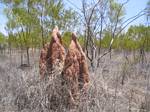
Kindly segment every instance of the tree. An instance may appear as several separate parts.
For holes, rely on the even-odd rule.
[[[37,46],[44,45],[48,39],[47,37],[49,37],[49,33],[56,24],[61,30],[61,28],[65,28],[68,26],[75,26],[70,24],[75,17],[76,13],[73,12],[75,11],[65,9],[63,4],[62,0],[16,0],[12,1],[6,0],[2,0],[2,4],[3,3],[7,6],[5,10],[6,10],[6,14],[8,18],[8,22],[7,29],[9,35],[16,36],[15,38],[19,39],[19,45],[22,51],[23,48],[26,48],[27,60],[27,64],[30,65],[29,50],[29,48]],[[38,43],[40,45],[34,45]]]
[[[147,19],[148,22],[150,18],[150,0],[147,2],[146,10],[147,14],[146,13]],[[149,23],[148,24],[149,26]]]
[[[0,31],[0,49],[1,53],[3,53],[5,49],[6,45],[6,38]]]
[[[84,23],[83,23],[85,31],[85,44],[86,52],[87,56],[90,61],[93,67],[94,61],[97,62],[97,66],[99,66],[99,60],[98,55],[100,55],[100,50],[102,39],[105,35],[104,31],[106,31],[110,32],[112,40],[110,41],[111,45],[108,46],[110,46],[109,51],[111,50],[111,46],[116,35],[121,25],[123,19],[124,13],[124,5],[129,1],[127,1],[124,3],[119,3],[115,0],[99,0],[95,2],[94,1],[88,2],[84,0],[82,2],[82,7],[83,7],[82,11],[83,15]],[[99,46],[96,46],[97,42],[96,44],[97,37],[99,40]],[[97,47],[99,47],[98,50],[98,54],[97,51]]]
[[[5,41],[5,37],[0,31],[0,44],[3,44]]]

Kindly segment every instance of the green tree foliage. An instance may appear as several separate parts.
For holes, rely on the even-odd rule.
[[[75,26],[76,25],[72,23],[76,22],[77,24],[77,19],[75,19],[76,15],[77,15],[73,10],[69,9],[65,9],[64,5],[62,1],[63,0],[15,0],[11,1],[7,0],[2,0],[2,3],[6,4],[7,6],[5,10],[5,12],[7,16],[9,21],[8,20],[7,30],[9,34],[12,33],[12,34],[17,33],[22,37],[19,38],[24,38],[19,40],[22,40],[26,47],[31,47],[31,45],[33,45],[34,40],[41,40],[38,38],[46,38],[44,39],[44,43],[48,40],[49,34],[50,36],[49,31],[51,31],[56,24],[60,29],[66,29],[68,26],[68,29]],[[36,45],[39,42],[35,42]],[[42,44],[42,41],[39,43]]]
[[[114,24],[114,27],[116,23],[121,23],[123,19],[124,14],[125,14],[124,10],[121,5],[121,4],[114,0],[109,0],[109,8],[108,12],[110,23]]]
[[[70,45],[72,32],[65,32],[63,35],[63,36],[62,40],[65,47],[68,48],[69,46]],[[84,46],[84,37],[81,35],[77,35],[79,36],[78,39],[79,42],[82,47]]]
[[[147,16],[146,14],[148,21],[150,18],[150,0],[147,2],[146,10],[147,12]]]
[[[143,25],[139,25],[141,26],[131,26],[128,31],[127,34],[127,36],[133,40],[134,42],[133,48],[135,45],[137,49],[141,48],[141,47],[145,49],[149,49],[150,45],[149,41],[150,41],[149,35],[150,27],[147,27]]]
[[[27,52],[28,64],[30,63],[29,60],[29,48],[42,47],[40,46],[47,42],[45,41],[50,41],[50,32],[56,24],[60,29],[67,27],[67,26],[71,28],[72,25],[70,24],[75,16],[76,12],[75,14],[74,11],[65,9],[64,5],[62,1],[63,0],[12,0],[14,1],[6,0],[2,0],[2,3],[6,5],[5,14],[7,15],[8,21],[6,29],[8,33],[9,36],[8,41],[10,47],[17,47],[22,49],[25,48]]]
[[[63,41],[64,46],[67,48],[68,48],[71,40],[70,36],[71,38],[71,32],[65,32],[62,39]]]
[[[122,27],[121,24],[124,18],[125,12],[125,10],[122,4],[115,0],[109,0],[108,8],[108,12],[106,13],[108,13],[108,17],[109,23],[107,30],[109,30],[112,34],[112,36],[115,36],[115,32],[116,34],[118,30]]]
[[[1,32],[0,34],[0,44],[4,44],[6,42],[6,38]]]
[[[101,41],[102,45],[101,46],[105,48],[108,48],[111,40],[111,33],[110,33],[106,31],[104,34],[105,35]]]
[[[127,34],[124,34],[120,36],[115,38],[113,44],[112,43],[112,48],[117,49],[124,49],[132,51],[130,50],[136,50],[142,48],[146,50],[150,50],[150,36],[149,38],[150,32],[150,27],[144,26],[145,25],[140,25],[138,26],[131,26],[126,33]],[[103,38],[101,42],[102,42],[102,47],[104,48],[108,48],[111,40],[111,33],[107,31],[106,30],[104,35],[106,35]]]

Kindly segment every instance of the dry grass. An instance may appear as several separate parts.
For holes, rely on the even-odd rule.
[[[20,57],[15,54],[12,57],[11,64],[10,61],[10,57],[6,55],[0,55],[0,112],[54,112],[52,111],[59,112],[118,112],[150,112],[150,87],[149,83],[150,67],[150,53],[146,53],[146,60],[143,64],[140,62],[140,58],[136,54],[136,59],[130,52],[128,56],[128,60],[124,57],[123,53],[119,52],[112,52],[112,59],[109,59],[109,55],[102,58],[100,63],[100,67],[93,72],[90,72],[90,76],[91,82],[87,94],[81,94],[79,104],[79,106],[74,108],[70,110],[66,108],[64,104],[64,100],[61,100],[61,79],[59,70],[54,73],[50,80],[41,81],[40,79],[38,67],[38,57],[32,59],[32,66],[24,68],[18,68]]]

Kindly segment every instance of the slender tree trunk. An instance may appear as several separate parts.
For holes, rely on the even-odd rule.
[[[42,7],[41,19],[41,31],[42,41],[42,45],[44,48],[44,37],[43,24],[43,19],[42,21],[43,17],[43,9]]]
[[[87,37],[86,30],[85,28],[84,35],[84,51],[85,49],[84,53],[86,50],[86,44],[87,38],[86,40]]]
[[[23,48],[21,46],[21,65],[23,65]]]
[[[27,65],[30,65],[30,61],[29,54],[29,47],[26,48],[27,58]]]
[[[99,36],[100,36],[99,42],[98,55],[100,55],[101,51],[101,44],[102,32],[103,24],[102,26],[103,22],[102,17],[101,19],[101,28]],[[100,59],[98,59],[97,62],[97,67],[99,67]]]
[[[43,30],[43,26],[41,26],[41,30],[42,36],[42,44],[44,48],[44,37]]]
[[[11,43],[9,43],[9,48],[10,60],[10,64],[12,61],[12,50]]]
[[[112,56],[112,54],[111,56],[112,52],[112,48],[111,45],[109,51],[110,49],[110,60]]]
[[[100,36],[99,42],[100,46],[99,44],[98,54],[100,55],[101,51],[101,38]],[[100,63],[100,59],[98,59],[97,62],[97,66],[98,68],[100,64],[98,63]]]
[[[103,17],[102,16],[104,15],[101,15],[101,23],[100,32],[99,37],[100,35],[99,44],[99,48],[98,53],[100,56],[101,44],[102,33],[103,27]]]
[[[0,43],[0,49],[2,55],[2,47]]]

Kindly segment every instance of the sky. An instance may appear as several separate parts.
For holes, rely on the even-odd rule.
[[[145,8],[148,1],[149,0],[128,0],[130,1],[126,4],[125,9],[126,11],[125,20],[135,15],[143,9]],[[5,6],[4,5],[0,3],[0,32],[1,32],[5,35],[7,35],[7,33],[5,29],[6,24],[8,20],[3,11],[4,11]],[[70,7],[76,10],[76,11],[80,11],[75,7],[77,7],[81,9],[81,0],[64,0],[65,6]],[[135,25],[144,24],[146,23],[146,17],[144,16],[142,17],[141,17],[135,21],[131,23],[128,27],[131,25]],[[72,4],[72,3],[76,5],[74,7]],[[122,0],[120,1],[124,1],[126,0]]]
[[[5,27],[7,22],[7,18],[4,13],[3,10],[4,12],[4,5],[0,3],[0,33],[1,31],[4,35],[8,35],[7,34],[5,30]]]

